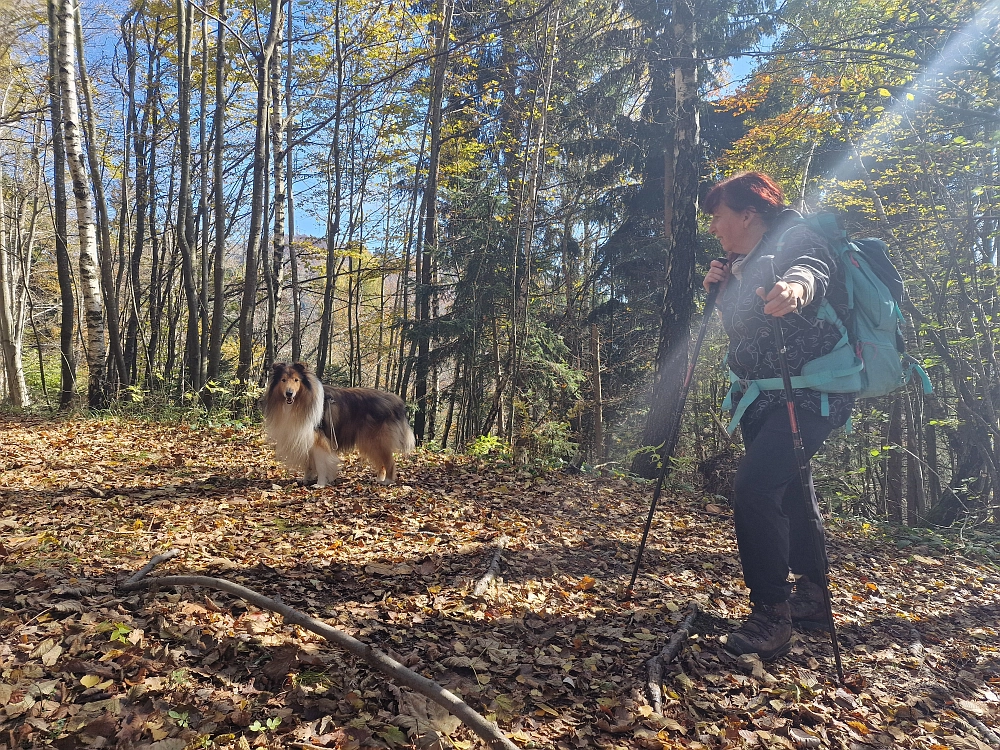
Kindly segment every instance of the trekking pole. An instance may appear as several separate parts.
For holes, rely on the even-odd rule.
[[[682,386],[675,410],[675,417],[663,442],[665,448],[673,443],[680,426],[684,404],[689,390],[700,349],[703,343],[719,291],[719,283],[712,285],[707,295],[703,318]],[[669,456],[664,456],[662,461],[638,551],[627,592],[631,595],[638,573],[657,504],[661,495],[662,487],[670,466]],[[728,259],[718,257],[719,262],[727,263]]]
[[[828,564],[822,539],[817,530],[822,529],[823,523],[817,504],[813,500],[811,488],[809,459],[806,454],[798,427],[793,392],[783,331],[780,317],[772,316],[771,321],[778,354],[791,431],[793,445],[804,501],[808,503],[815,516],[815,526],[810,523],[810,532],[813,549],[819,563],[818,567],[822,575],[822,590],[839,683],[844,683],[844,675],[838,639],[836,632],[833,614],[828,572]],[[769,260],[771,264],[772,277],[777,284],[778,277],[774,270],[774,256],[762,256],[761,261]]]

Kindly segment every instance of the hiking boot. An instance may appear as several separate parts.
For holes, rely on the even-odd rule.
[[[791,619],[794,625],[806,630],[828,630],[828,620],[823,589],[820,585],[812,581],[806,576],[800,576],[797,580],[788,601]]]
[[[725,648],[731,654],[736,656],[756,652],[762,661],[770,661],[786,653],[790,647],[791,623],[788,601],[772,605],[754,604],[752,613],[739,629],[728,635]]]

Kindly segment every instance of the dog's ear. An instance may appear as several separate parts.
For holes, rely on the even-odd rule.
[[[307,376],[309,374],[308,365],[302,362],[296,362],[291,366],[303,376]]]
[[[284,371],[287,365],[283,362],[276,362],[272,364],[271,369],[272,375],[277,375]]]

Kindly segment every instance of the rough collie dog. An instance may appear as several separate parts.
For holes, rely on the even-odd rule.
[[[407,421],[404,401],[393,393],[367,388],[341,388],[323,385],[304,363],[274,363],[269,384],[262,401],[265,432],[269,441],[274,444],[277,456],[290,470],[301,472],[307,484],[322,488],[338,476],[341,460],[338,454],[355,449],[370,463],[381,483],[388,484],[396,480],[394,453],[409,453],[415,446],[414,435]]]

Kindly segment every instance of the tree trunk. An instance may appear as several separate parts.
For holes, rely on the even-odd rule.
[[[594,398],[593,450],[594,462],[599,463],[604,457],[604,443],[603,428],[604,424],[601,373],[600,343],[598,326],[591,323],[591,355]]]
[[[301,315],[302,295],[298,272],[298,259],[294,245],[295,221],[293,190],[293,172],[292,145],[290,139],[286,151],[286,182],[288,229],[288,246],[291,292],[291,302],[293,310],[293,328],[291,338],[291,358],[293,362],[301,361],[302,352],[302,322]],[[287,45],[286,57],[289,62],[289,69],[285,79],[285,128],[293,128],[292,99],[292,72],[291,68],[293,51],[292,0],[288,0],[286,41]]]
[[[85,127],[88,165],[94,190],[94,201],[97,212],[101,283],[106,313],[107,331],[118,384],[125,386],[129,385],[121,339],[119,310],[113,277],[110,223],[97,152],[98,148],[95,127],[95,115],[89,77],[85,62],[83,34],[79,3],[75,3],[74,28],[80,87],[83,93],[86,117],[82,120]],[[108,387],[113,386],[109,378]]]
[[[438,178],[441,154],[441,130],[443,115],[443,94],[450,47],[450,33],[454,4],[451,0],[439,0],[440,24],[436,27],[435,40],[435,54],[432,70],[431,94],[428,113],[430,137],[427,180],[424,195],[424,237],[422,251],[418,253],[417,264],[419,272],[416,289],[417,345],[417,357],[415,369],[415,391],[416,409],[413,428],[418,442],[423,442],[426,433],[429,407],[428,394],[430,367],[430,316],[432,273],[431,256],[436,252],[438,240],[437,203]]]
[[[631,471],[645,477],[655,476],[659,466],[653,459],[654,451],[666,462],[675,448],[679,431],[673,427],[679,423],[683,406],[678,400],[688,363],[688,334],[693,305],[694,271],[697,248],[697,200],[700,169],[697,67],[697,38],[695,18],[687,0],[675,0],[673,11],[674,42],[677,50],[677,62],[674,74],[676,121],[674,136],[674,164],[672,189],[672,216],[666,244],[666,273],[661,325],[653,387],[653,398],[643,437],[643,445],[657,450],[640,451],[633,461]]]
[[[887,517],[890,523],[901,524],[903,519],[903,488],[904,484],[903,469],[903,430],[902,409],[898,399],[894,399],[893,403],[890,409],[890,417],[887,441],[890,449],[888,453],[885,480],[885,497]]]
[[[201,227],[199,239],[201,264],[199,285],[200,291],[198,306],[200,332],[199,347],[199,370],[197,381],[203,397],[205,385],[208,381],[208,367],[210,340],[209,288],[211,283],[210,224],[209,189],[208,95],[209,60],[208,49],[208,15],[202,9],[201,30],[201,78],[199,92],[199,154],[200,166],[199,213],[201,220]]]
[[[252,376],[253,362],[253,320],[257,294],[257,268],[261,245],[261,235],[265,209],[264,205],[269,95],[269,79],[270,63],[280,34],[283,0],[271,0],[270,17],[266,40],[257,56],[257,101],[254,145],[253,176],[250,222],[245,262],[245,274],[239,325],[239,355],[237,375],[242,393],[246,393]]]
[[[182,386],[182,390],[200,391],[199,378],[201,373],[199,320],[199,296],[195,279],[194,217],[191,196],[191,168],[192,158],[190,109],[191,104],[192,52],[191,38],[193,27],[189,0],[176,0],[177,19],[178,71],[177,93],[179,130],[178,135],[179,183],[177,198],[176,243],[181,254],[183,287],[187,313],[184,359],[185,381]]]
[[[925,447],[925,453],[928,464],[928,497],[934,499],[939,498],[942,493],[940,466],[938,458],[937,433],[937,426],[931,423],[933,417],[928,419],[924,431]]]
[[[98,249],[93,200],[83,146],[74,61],[74,22],[75,0],[59,0],[58,20],[59,42],[58,60],[63,109],[63,131],[67,160],[73,183],[80,247],[80,287],[84,303],[86,327],[86,354],[89,372],[88,404],[91,409],[104,409],[107,404],[106,374],[107,346]]]
[[[167,296],[163,290],[169,288],[163,283],[165,274],[165,253],[161,236],[157,230],[157,216],[156,209],[159,202],[158,186],[154,177],[156,173],[158,152],[157,145],[160,135],[158,109],[155,101],[150,107],[150,130],[148,142],[149,155],[148,216],[151,260],[149,292],[148,291],[149,341],[145,364],[146,368],[145,379],[148,388],[152,388],[154,383],[161,382],[166,372],[158,369],[161,329]],[[155,63],[155,80],[160,81],[160,63],[158,57]]]
[[[345,78],[345,64],[342,45],[341,26],[342,2],[336,0],[334,10],[334,47],[336,74],[336,95],[331,146],[327,169],[328,201],[326,232],[326,256],[325,279],[316,371],[320,380],[324,377],[331,348],[336,285],[336,251],[339,238],[341,203],[341,177],[340,150],[341,122],[343,114],[343,98]]]
[[[9,233],[0,231],[0,351],[2,351],[9,401],[11,405],[18,409],[27,407],[30,402],[24,376],[21,348],[18,343],[17,306],[14,299],[15,276],[14,272],[16,268],[8,242]],[[0,189],[0,224],[7,225],[9,220],[4,192]],[[0,181],[5,182],[2,170],[0,170]],[[29,280],[24,279],[25,286]]]
[[[48,22],[49,90],[53,152],[53,191],[56,257],[61,310],[60,327],[60,389],[59,408],[62,412],[70,407],[76,388],[76,356],[74,348],[75,304],[71,263],[68,250],[67,201],[65,178],[66,170],[66,153],[63,139],[62,98],[58,61],[60,29],[58,15],[58,0],[47,0]]]
[[[224,270],[226,227],[226,214],[224,184],[223,157],[225,145],[225,74],[226,70],[224,36],[226,13],[226,0],[219,0],[215,68],[216,76],[213,147],[213,166],[215,227],[213,269],[213,306],[209,348],[208,381],[218,383],[220,378],[221,354],[225,321]]]
[[[317,376],[322,379],[326,371],[332,345],[337,281],[337,244],[339,240],[341,204],[341,177],[339,140],[339,122],[341,105],[338,93],[337,111],[333,138],[327,170],[328,209],[326,227],[326,259],[317,361]]]
[[[282,92],[281,85],[282,63],[282,32],[283,24],[279,23],[274,50],[269,67],[271,106],[269,133],[271,141],[274,187],[273,199],[274,217],[271,257],[267,259],[269,271],[266,342],[265,347],[265,370],[276,360],[279,343],[278,315],[283,277],[283,266],[286,239],[285,214],[287,196],[286,191],[284,129],[282,113]]]
[[[925,513],[926,505],[923,454],[921,443],[920,417],[919,404],[908,393],[904,395],[906,407],[906,421],[905,428],[907,452],[906,457],[907,490],[906,495],[906,525],[911,526],[917,526]]]

